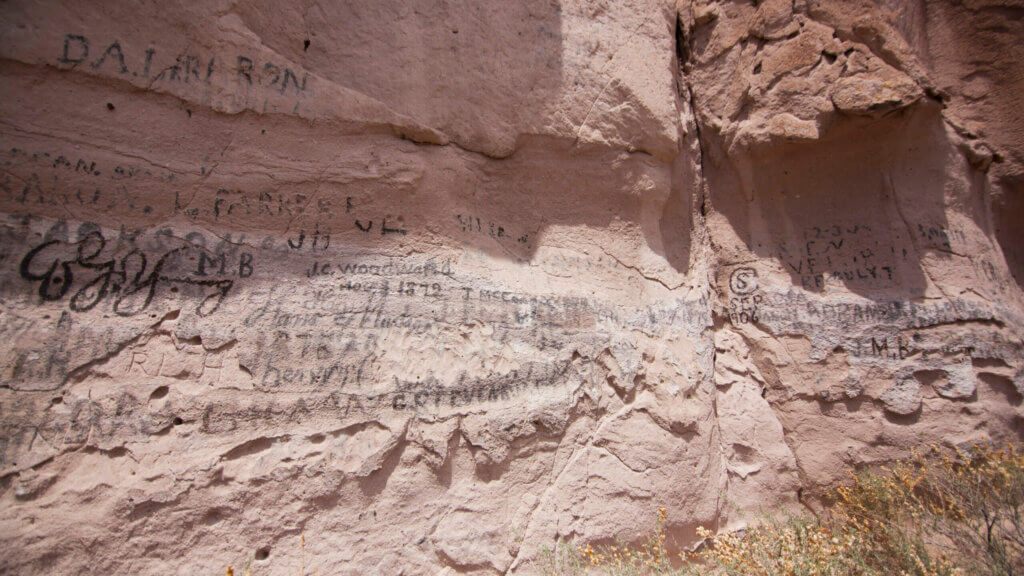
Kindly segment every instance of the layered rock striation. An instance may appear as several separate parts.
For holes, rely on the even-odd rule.
[[[631,541],[652,528],[661,505],[674,546],[692,545],[697,526],[737,529],[767,510],[815,509],[847,469],[905,457],[913,446],[1024,439],[1024,119],[1017,104],[1024,87],[1024,5],[1011,1],[924,2],[775,0],[523,2],[159,3],[12,0],[0,7],[0,163],[0,570],[12,573],[192,574],[251,564],[255,573],[290,574],[301,564],[327,574],[532,574],[539,549],[556,541]]]

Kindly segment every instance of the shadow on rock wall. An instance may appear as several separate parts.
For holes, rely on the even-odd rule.
[[[970,3],[948,2],[899,2],[890,6],[900,15],[898,22],[901,32],[916,52],[925,62],[948,99],[944,114],[965,140],[976,164],[989,172],[993,187],[990,192],[994,237],[999,243],[1010,270],[1019,285],[1024,286],[1024,183],[1024,116],[1020,112],[1020,96],[1024,89],[1024,77],[1019,68],[1024,58],[1024,7],[1017,3],[994,0],[982,0]]]
[[[812,292],[822,292],[827,284],[840,285],[857,294],[874,299],[923,297],[929,284],[920,259],[934,251],[929,235],[947,234],[946,203],[966,199],[969,190],[949,186],[949,165],[959,160],[957,151],[948,144],[941,117],[933,107],[895,113],[876,122],[854,121],[840,122],[821,142],[782,144],[762,154],[728,158],[718,146],[710,148],[708,177],[712,205],[728,222],[740,245],[720,247],[731,258],[740,258],[748,250],[760,259],[775,261],[790,277],[792,284]]]

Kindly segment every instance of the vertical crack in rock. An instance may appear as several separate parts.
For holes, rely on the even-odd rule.
[[[531,574],[540,549],[555,542],[608,543],[652,530],[664,505],[666,529],[681,547],[695,543],[697,525],[728,531],[755,522],[762,507],[780,513],[818,505],[847,469],[898,459],[919,443],[1022,440],[1024,300],[1019,230],[1024,158],[1019,102],[1024,23],[1002,3],[760,2],[519,2],[493,9],[465,0],[416,9],[403,2],[278,4],[258,0],[224,9],[199,3],[177,13],[142,4],[130,12],[80,0],[10,1],[0,7],[0,77],[10,98],[0,99],[0,455],[0,573],[167,573],[196,565],[273,570],[301,563],[333,572]]]

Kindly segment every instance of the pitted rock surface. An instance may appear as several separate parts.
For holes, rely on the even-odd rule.
[[[308,3],[12,1],[0,7],[0,119],[0,572],[23,574],[192,574],[251,566],[256,574],[290,574],[302,566],[327,574],[534,574],[540,549],[558,542],[629,542],[652,530],[662,505],[672,547],[692,546],[698,525],[728,531],[762,515],[816,507],[848,469],[905,457],[914,446],[1024,439],[1024,115],[1024,7],[1019,2],[591,1],[532,0],[502,6],[463,1]]]

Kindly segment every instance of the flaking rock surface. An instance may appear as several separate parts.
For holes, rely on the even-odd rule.
[[[657,1],[167,2],[9,0],[0,14],[0,572],[23,574],[197,574],[250,565],[257,574],[290,574],[302,566],[323,574],[533,574],[539,550],[556,542],[628,542],[653,529],[661,505],[673,547],[693,545],[697,526],[734,530],[769,510],[813,509],[848,469],[904,457],[913,446],[1024,439],[1024,114],[1024,4],[1010,1]]]

